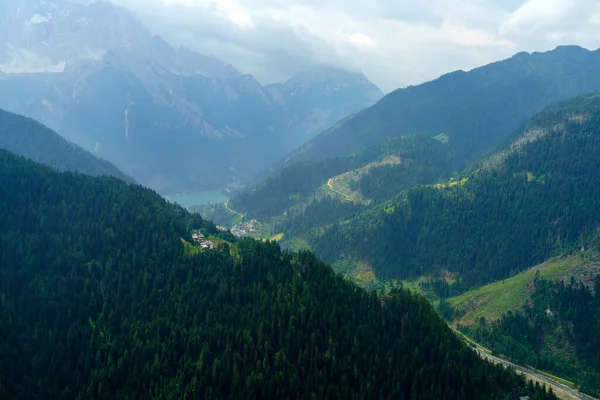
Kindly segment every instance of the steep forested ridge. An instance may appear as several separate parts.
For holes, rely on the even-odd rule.
[[[600,51],[591,51],[575,46],[564,46],[545,53],[520,53],[506,60],[468,71],[456,71],[424,84],[397,90],[389,94],[376,104],[336,127],[321,134],[296,151],[285,160],[292,163],[301,160],[316,160],[356,153],[386,139],[419,132],[434,136],[445,132],[460,151],[463,162],[468,162],[502,144],[532,116],[551,103],[572,97],[600,90],[600,79],[596,72],[600,66]]]
[[[331,178],[352,171],[358,173],[358,178],[350,184],[350,189],[359,191],[365,199],[376,204],[393,197],[399,192],[418,184],[432,183],[447,177],[461,165],[454,147],[450,144],[441,142],[424,134],[415,134],[384,141],[356,155],[351,156],[326,159],[315,162],[299,162],[277,171],[271,176],[260,182],[250,189],[235,195],[231,202],[234,208],[253,217],[266,219],[281,215],[308,200]],[[394,157],[395,163],[385,162]],[[325,209],[318,211],[324,213]]]
[[[416,187],[400,195],[388,204],[365,211],[348,223],[338,224],[313,241],[314,251],[330,262],[342,257],[355,257],[369,263],[380,278],[403,278],[429,273],[449,272],[460,277],[452,288],[442,285],[434,288],[440,295],[503,278],[547,259],[553,252],[562,251],[574,245],[583,236],[594,233],[600,221],[600,182],[598,175],[600,160],[597,155],[600,150],[600,96],[591,95],[553,106],[533,119],[522,137],[515,142],[510,149],[491,158],[477,171],[446,185]]]
[[[243,213],[248,213],[251,217],[267,218],[282,214],[287,209],[307,199],[319,186],[324,184],[331,176],[343,173],[357,167],[361,164],[361,159],[354,157],[328,159],[315,163],[297,163],[269,177],[251,189],[237,194],[231,201],[233,207]]]
[[[119,169],[110,163],[97,157],[76,145],[65,140],[55,132],[35,121],[28,118],[0,110],[0,147],[16,154],[24,156],[34,161],[51,166],[60,171],[75,171],[93,176],[112,175],[131,183],[132,179],[123,174]]]
[[[179,239],[188,237],[190,217],[183,209],[170,205],[152,191],[111,178],[94,178],[72,173],[60,173],[0,150],[0,338],[0,398],[78,399],[287,398],[358,398],[471,399],[502,398],[502,394],[529,394],[534,399],[555,398],[540,388],[529,388],[513,372],[483,361],[457,339],[423,299],[400,289],[383,298],[358,288],[343,279],[309,253],[283,253],[277,244],[244,240],[235,244],[236,251],[227,251],[228,244],[193,256],[186,255]]]

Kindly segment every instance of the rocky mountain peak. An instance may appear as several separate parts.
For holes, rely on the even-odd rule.
[[[235,69],[212,57],[203,56],[186,49],[175,49],[161,38],[153,37],[145,26],[127,10],[116,6],[107,1],[85,2],[69,0],[5,0],[0,9],[0,36],[3,40],[0,44],[0,71],[6,73],[66,72],[87,65],[101,63],[107,54],[120,54],[122,58],[121,63],[130,66],[142,64],[147,60],[151,60],[162,69],[171,73],[188,76],[197,74],[229,78],[240,74]]]
[[[315,67],[303,71],[294,76],[281,85],[281,90],[290,96],[297,96],[301,93],[311,92],[315,95],[323,96],[327,97],[348,91],[360,90],[362,93],[366,93],[370,101],[375,102],[383,97],[383,93],[361,73],[355,73],[331,67]]]

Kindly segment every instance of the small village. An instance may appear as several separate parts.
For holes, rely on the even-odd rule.
[[[234,235],[238,237],[249,236],[253,237],[260,232],[262,228],[262,224],[254,219],[249,222],[243,222],[232,227],[231,231]]]
[[[195,243],[199,245],[203,250],[213,250],[214,248],[214,243],[211,241],[206,239],[206,238],[203,234],[198,232],[194,232],[193,234],[192,232],[192,238],[194,242]]]

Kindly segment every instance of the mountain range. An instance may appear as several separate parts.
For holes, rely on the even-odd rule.
[[[418,133],[433,137],[443,134],[457,151],[464,165],[476,158],[506,144],[509,139],[534,114],[553,102],[575,96],[600,90],[600,79],[596,73],[600,66],[600,51],[592,51],[576,46],[562,46],[545,53],[520,53],[510,58],[468,71],[455,71],[430,82],[397,90],[387,95],[377,104],[340,123],[319,135],[289,155],[285,160],[285,165],[304,160],[309,161],[357,153],[379,143],[383,140]]]
[[[600,223],[600,215],[596,212],[600,189],[596,171],[600,168],[596,155],[600,148],[600,96],[594,94],[559,103],[548,108],[531,119],[521,134],[506,148],[486,159],[472,171],[465,171],[452,182],[418,186],[397,194],[394,198],[360,213],[348,221],[334,225],[312,241],[316,253],[332,262],[340,256],[370,264],[378,276],[384,279],[404,279],[429,275],[440,279],[440,286],[434,289],[442,296],[510,277],[514,273],[533,266],[555,255],[577,248],[595,235]]]
[[[581,126],[570,127],[571,119],[592,119],[596,112],[596,97],[571,100],[565,105],[561,103],[530,119],[551,102],[600,89],[600,80],[593,72],[600,67],[600,52],[569,46],[545,53],[524,54],[468,72],[456,72],[419,86],[400,90],[388,95],[377,104],[321,134],[290,156],[280,169],[251,189],[237,194],[229,204],[236,210],[266,223],[274,234],[283,233],[283,242],[292,247],[309,246],[319,255],[348,273],[361,271],[383,281],[417,279],[424,275],[442,278],[447,273],[453,285],[440,284],[438,294],[456,292],[509,276],[513,272],[529,267],[566,248],[594,229],[595,217],[582,216],[585,210],[559,203],[563,192],[546,192],[531,202],[535,209],[512,200],[521,199],[528,191],[556,189],[561,181],[588,178],[587,188],[593,188],[593,179],[581,171],[595,171],[593,142],[577,134]],[[540,132],[552,131],[568,124],[574,144],[537,140],[527,146],[527,157],[519,159],[520,151],[507,158],[520,166],[508,165],[507,181],[500,184],[499,172],[483,173],[480,165],[495,163],[517,144],[527,143]],[[546,183],[550,173],[555,186],[526,184],[520,179],[543,176]],[[501,236],[503,232],[520,232],[511,239]],[[580,201],[593,200],[594,194],[584,193]],[[560,215],[573,223],[562,228]],[[554,218],[557,232],[546,231]],[[577,107],[585,109],[574,115],[567,113]],[[575,188],[565,187],[564,193],[574,194]],[[549,209],[556,210],[553,217],[543,214]],[[586,147],[576,145],[577,140],[585,140]],[[518,218],[515,213],[519,209],[526,215]],[[544,198],[555,199],[547,205]],[[510,225],[528,221],[524,226]],[[524,172],[527,162],[534,163]],[[539,160],[543,153],[549,160]],[[587,224],[578,218],[588,218]],[[576,164],[579,172],[571,170]]]
[[[0,6],[0,94],[0,108],[35,118],[73,142],[112,162],[139,182],[166,193],[170,192],[222,188],[230,183],[247,180],[302,143],[339,120],[375,103],[383,94],[362,75],[329,68],[317,68],[304,72],[282,84],[263,86],[251,76],[243,74],[213,57],[200,55],[184,48],[176,49],[159,37],[153,35],[129,12],[105,1],[80,3],[64,0],[42,1],[8,0]],[[209,172],[202,165],[212,165]]]

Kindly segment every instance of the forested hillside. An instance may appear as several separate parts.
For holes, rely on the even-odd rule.
[[[0,398],[46,399],[327,398],[495,399],[528,394],[533,399],[555,398],[539,387],[528,386],[515,373],[483,361],[456,338],[424,299],[399,289],[382,298],[342,279],[310,253],[283,253],[277,244],[244,240],[233,244],[221,243],[216,250],[189,255],[180,241],[189,237],[190,224],[205,226],[204,222],[171,205],[151,191],[110,178],[94,178],[72,173],[60,173],[0,150],[0,339]]]
[[[418,185],[427,185],[445,181],[501,148],[507,146],[524,127],[528,119],[553,102],[600,90],[600,80],[595,72],[600,66],[600,51],[590,51],[574,46],[567,46],[545,53],[521,53],[509,59],[466,72],[461,71],[448,74],[428,83],[395,91],[370,108],[340,122],[287,157],[266,179],[234,197],[231,202],[234,209],[254,218],[273,224],[275,228],[287,228],[286,237],[307,227],[286,219],[283,215],[293,215],[299,220],[304,209],[309,206],[314,215],[326,213],[326,209],[318,206],[323,197],[329,195],[344,209],[343,201],[358,202],[372,208],[395,197],[402,191]],[[315,233],[306,231],[302,236],[304,241]],[[351,213],[339,217],[344,220],[352,217]],[[309,228],[317,227],[312,223]]]
[[[231,201],[233,208],[254,217],[267,218],[282,214],[289,208],[309,198],[319,186],[323,185],[331,176],[346,172],[361,165],[364,158],[347,157],[343,158],[328,159],[313,163],[298,163],[268,178],[250,190],[237,194]]]
[[[600,169],[600,96],[590,95],[552,106],[532,119],[524,133],[509,149],[492,157],[473,173],[469,173],[449,184],[416,187],[400,194],[395,200],[364,212],[349,221],[337,224],[322,235],[313,238],[312,245],[317,254],[326,260],[357,259],[367,263],[381,279],[407,278],[428,274],[445,278],[433,284],[432,288],[442,297],[468,288],[503,278],[545,260],[553,254],[576,246],[581,238],[594,234],[600,221],[600,181],[597,173]]]
[[[0,110],[0,149],[6,149],[14,153],[25,157],[37,162],[48,165],[60,171],[75,171],[92,176],[111,175],[129,182],[133,181],[112,164],[97,157],[76,145],[67,141],[55,132],[35,121],[28,118]]]
[[[248,190],[237,194],[231,201],[234,208],[253,217],[265,219],[281,215],[299,205],[321,197],[317,192],[328,180],[344,174],[355,174],[350,180],[348,189],[359,192],[364,201],[376,204],[393,197],[399,192],[418,184],[432,183],[449,176],[462,165],[454,148],[442,139],[431,138],[423,134],[415,134],[384,141],[356,155],[344,157],[330,158],[314,162],[300,162],[284,168]]]

